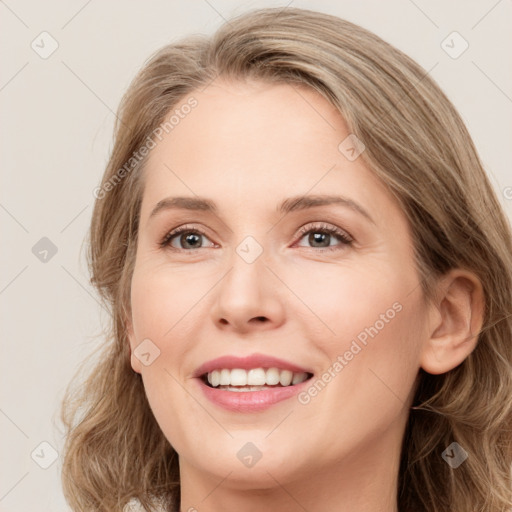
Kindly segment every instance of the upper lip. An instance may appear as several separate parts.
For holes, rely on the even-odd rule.
[[[293,372],[297,372],[314,373],[310,370],[302,367],[298,365],[285,360],[262,354],[254,354],[244,357],[239,357],[228,355],[217,358],[206,362],[196,369],[193,377],[200,377],[205,374],[220,369],[245,369],[247,370],[255,368],[277,368],[281,370],[289,370]]]

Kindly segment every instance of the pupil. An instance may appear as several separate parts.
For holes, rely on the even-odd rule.
[[[185,235],[182,237],[182,241],[184,238],[185,242],[185,245],[190,245],[190,242],[191,238],[195,238],[197,243],[198,238],[199,240],[199,235],[195,234],[187,234],[189,235]],[[191,244],[192,246],[194,245],[193,240]]]
[[[326,242],[325,241],[330,235],[323,233],[312,233],[310,236],[310,243],[314,244],[315,243],[317,242],[322,243],[322,241]],[[327,243],[327,247],[329,244],[330,243]]]

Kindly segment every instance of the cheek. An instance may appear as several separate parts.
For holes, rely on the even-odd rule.
[[[203,412],[198,406],[196,400],[183,389],[184,376],[181,372],[180,363],[185,357],[192,344],[179,342],[187,337],[182,335],[195,323],[192,315],[186,315],[193,303],[197,303],[202,294],[200,290],[186,286],[187,280],[167,270],[156,268],[147,272],[136,271],[133,276],[131,295],[135,345],[149,338],[158,348],[158,356],[148,365],[142,365],[141,373],[147,398],[154,416],[164,434],[178,452],[182,451],[186,439],[196,439],[205,434],[195,424],[189,421],[190,417],[202,417]]]
[[[363,309],[353,308],[352,317],[343,322],[347,334],[342,336],[336,348],[331,350],[330,360],[342,355],[342,368],[338,366],[340,377],[331,391],[339,397],[340,403],[347,404],[346,412],[371,418],[377,429],[387,425],[400,415],[408,406],[419,369],[420,349],[423,340],[422,327],[423,321],[421,303],[413,298],[392,294],[388,294],[365,302]]]
[[[312,292],[306,297],[309,308],[316,313],[315,325],[319,326],[315,336],[311,325],[302,324],[310,338],[323,354],[325,372],[336,377],[326,376],[328,392],[325,399],[354,405],[354,411],[364,403],[368,405],[368,410],[388,404],[396,413],[408,398],[419,368],[420,349],[426,334],[424,330],[424,311],[419,288],[413,274],[377,267],[367,266],[359,271],[352,269],[338,275],[331,270],[326,272],[321,287],[319,283],[322,276],[317,275],[316,285],[310,282]]]
[[[184,390],[183,384],[179,382],[179,378],[174,369],[164,364],[157,365],[156,361],[154,366],[142,372],[146,395],[154,416],[162,431],[171,444],[178,453],[182,452],[187,440],[200,439],[204,434],[204,427],[208,422],[208,416],[203,409],[199,407],[197,399]],[[198,422],[196,418],[201,418],[202,422]]]
[[[156,341],[166,339],[172,335],[172,330],[183,325],[187,322],[187,313],[201,298],[205,286],[204,279],[194,280],[194,273],[187,273],[159,266],[146,270],[141,265],[141,269],[135,271],[132,281],[131,290],[132,314],[135,333],[138,338],[154,337]]]
[[[410,296],[399,301],[395,300],[400,294],[390,293],[384,295],[370,294],[366,300],[356,303],[346,301],[346,310],[331,319],[337,334],[330,342],[321,344],[326,362],[323,371],[300,398],[301,410],[296,413],[305,417],[305,421],[313,421],[317,431],[324,433],[322,439],[317,439],[316,451],[338,454],[350,449],[363,452],[365,446],[370,446],[406,420],[418,371],[421,313],[421,305]]]
[[[315,343],[321,342],[327,352],[341,349],[354,338],[361,334],[360,338],[364,340],[366,328],[376,325],[379,332],[390,324],[395,323],[405,297],[410,290],[404,282],[385,265],[376,263],[371,265],[333,267],[329,265],[323,269],[318,265],[310,271],[301,268],[295,275],[287,274],[287,282],[291,282],[295,294],[304,303],[296,308],[303,308],[308,320],[308,330],[311,335],[311,325],[318,325],[318,334]],[[297,316],[292,322],[297,321],[301,316]]]

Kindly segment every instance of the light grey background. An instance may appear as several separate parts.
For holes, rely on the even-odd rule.
[[[375,32],[419,62],[441,86],[463,116],[507,215],[512,219],[512,67],[510,63],[512,0],[413,0],[276,1],[180,0],[125,1],[117,0],[28,1],[0,0],[2,63],[0,85],[2,182],[0,200],[0,220],[2,231],[0,298],[2,327],[0,405],[0,511],[13,512],[68,510],[60,489],[60,456],[46,470],[39,466],[51,463],[53,454],[46,441],[60,454],[63,439],[55,425],[56,413],[65,388],[80,361],[100,342],[100,325],[107,320],[89,283],[82,246],[92,212],[94,188],[99,184],[112,144],[113,117],[122,94],[146,58],[155,50],[173,40],[192,33],[212,33],[226,18],[256,7],[289,5],[319,10],[345,18]],[[455,60],[447,54],[440,43],[455,30],[469,43],[469,48]],[[31,249],[45,236],[57,247],[57,253],[42,263]],[[59,43],[56,52],[44,59],[31,47],[32,43],[41,54],[51,49],[51,38],[39,35],[45,30]],[[459,41],[444,43],[457,47]]]

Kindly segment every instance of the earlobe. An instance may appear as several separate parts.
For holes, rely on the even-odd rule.
[[[456,367],[464,361],[476,347],[484,318],[484,296],[482,284],[475,274],[461,269],[454,269],[447,273],[440,281],[436,303],[431,305],[431,309],[429,313],[429,333],[423,347],[420,364],[424,371],[431,374],[440,374],[445,373]]]
[[[130,355],[131,366],[134,372],[141,374],[141,362],[134,354],[134,350],[136,346],[134,333],[132,324],[131,319],[126,322],[126,327],[127,337],[130,345],[130,349],[131,357]]]
[[[133,350],[131,353],[131,364],[133,371],[140,374],[141,372],[141,363],[139,359],[134,355]]]

